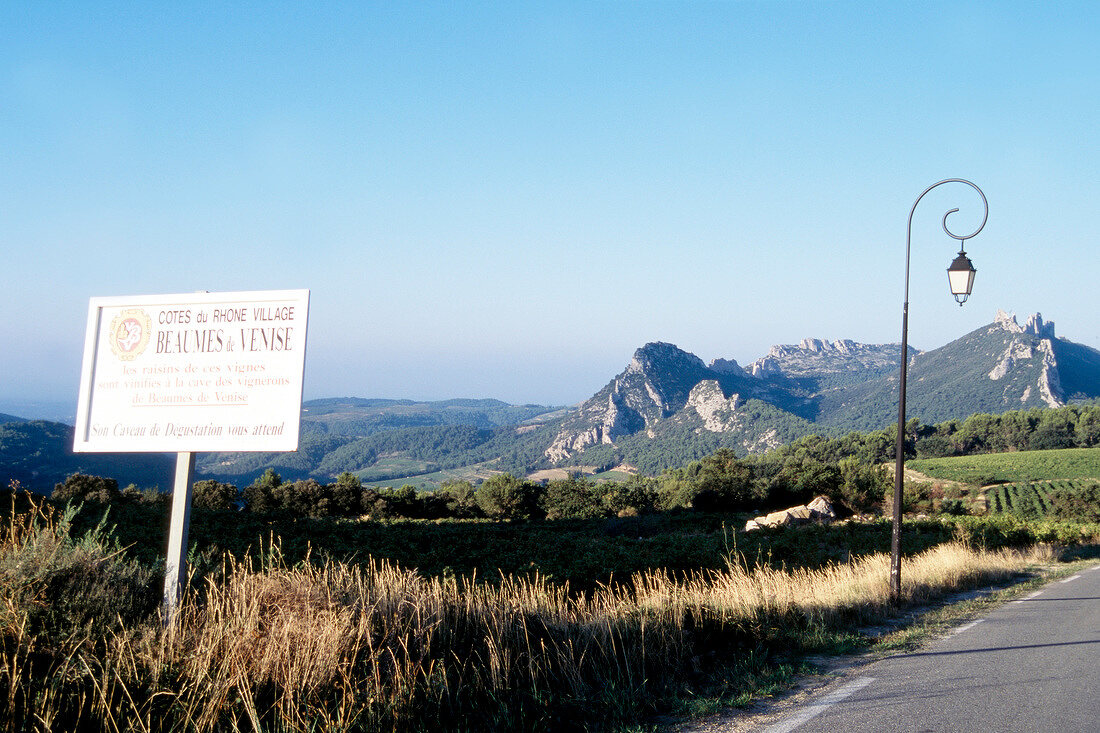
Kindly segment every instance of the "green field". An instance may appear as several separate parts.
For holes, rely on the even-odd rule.
[[[619,470],[613,469],[607,471],[599,472],[592,474],[589,478],[595,481],[623,482],[628,480],[634,474]]]
[[[473,483],[490,477],[499,471],[489,468],[496,462],[491,462],[456,468],[423,473],[408,471],[412,475],[402,478],[375,478],[380,475],[392,475],[397,466],[398,461],[404,460],[407,465],[415,464],[415,461],[404,459],[384,459],[388,461],[384,466],[382,461],[371,468],[355,472],[361,479],[363,486],[376,488],[389,487],[398,487],[410,485],[420,490],[436,490],[441,484],[451,481],[465,481]]]
[[[1036,519],[1050,517],[1083,521],[1100,521],[1100,479],[1078,479],[1009,483],[989,488],[986,493],[990,512],[1014,514],[1025,519]]]
[[[906,462],[907,467],[935,478],[973,484],[1015,483],[1045,480],[1100,479],[1100,447],[974,455],[943,458],[912,460]]]

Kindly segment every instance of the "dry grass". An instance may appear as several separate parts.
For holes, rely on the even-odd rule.
[[[52,535],[64,547],[58,522],[41,505],[16,517],[0,538],[2,653],[0,660],[0,705],[7,705],[4,730],[257,730],[314,731],[465,729],[565,730],[598,728],[603,722],[635,719],[652,709],[655,700],[678,692],[713,669],[770,643],[796,645],[800,634],[888,617],[888,558],[881,556],[818,570],[785,571],[732,564],[726,570],[675,578],[664,572],[641,573],[627,583],[581,596],[551,582],[506,577],[492,583],[425,577],[388,563],[354,566],[333,562],[287,567],[273,545],[259,566],[226,560],[221,573],[186,594],[176,623],[166,630],[154,614],[140,621],[73,630],[64,639],[35,621],[11,558],[26,557],[32,544]],[[905,563],[902,589],[907,601],[922,602],[937,595],[1002,579],[1023,569],[1033,559],[1021,554],[980,552],[958,544],[939,547]],[[108,547],[86,571],[94,574],[113,561]]]

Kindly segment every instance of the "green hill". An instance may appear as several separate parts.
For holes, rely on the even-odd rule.
[[[514,473],[524,474],[528,465],[542,461],[538,442],[545,439],[538,420],[551,417],[558,408],[534,405],[512,405],[496,400],[459,399],[434,402],[348,398],[309,401],[303,404],[300,450],[284,453],[215,453],[199,455],[195,469],[199,476],[247,484],[271,467],[286,479],[314,478],[328,482],[344,471],[358,473],[373,480],[391,480],[491,461]]]
[[[0,479],[5,487],[13,480],[20,482],[24,488],[46,493],[52,491],[54,485],[74,473],[87,473],[115,478],[123,486],[133,483],[142,488],[159,488],[166,490],[171,487],[174,467],[174,458],[160,454],[76,454],[72,452],[73,427],[60,423],[36,420],[0,424]]]

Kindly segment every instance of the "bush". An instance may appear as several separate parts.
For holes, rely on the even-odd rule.
[[[624,482],[610,484],[602,497],[602,501],[607,509],[612,515],[620,517],[635,516],[652,512],[656,506],[658,498],[656,480],[640,475],[633,475]]]
[[[605,516],[606,510],[596,493],[595,487],[582,478],[572,476],[566,479],[549,481],[541,497],[541,505],[547,519],[593,519]]]
[[[272,492],[282,484],[281,478],[273,469],[269,468],[249,486],[244,489],[243,496],[247,510],[256,514],[269,514],[277,508],[277,503]]]
[[[70,505],[62,512],[28,496],[29,509],[22,513],[12,512],[12,518],[0,530],[0,604],[5,610],[7,629],[0,623],[0,631],[12,631],[21,623],[27,624],[19,631],[26,639],[41,635],[55,640],[80,638],[89,633],[104,633],[140,621],[156,611],[160,598],[157,588],[164,579],[152,571],[124,558],[105,528],[105,517],[96,528],[75,539],[71,537],[72,521],[80,507]]]
[[[68,477],[65,482],[56,484],[50,497],[55,501],[63,502],[68,501],[93,501],[101,503],[110,503],[119,499],[121,494],[118,488],[118,483],[115,479],[76,473]]]
[[[842,505],[852,512],[862,513],[879,505],[881,498],[892,486],[884,466],[866,463],[850,458],[842,460],[838,465],[841,479],[838,490],[833,496],[837,497]]]
[[[192,487],[192,504],[195,508],[216,511],[225,511],[235,508],[235,504],[238,497],[238,490],[235,485],[222,483],[212,479],[196,481]]]
[[[509,474],[505,473],[495,475],[481,484],[476,491],[475,498],[478,506],[487,517],[497,519],[530,519],[539,514],[539,497],[542,488],[528,481],[522,481]]]

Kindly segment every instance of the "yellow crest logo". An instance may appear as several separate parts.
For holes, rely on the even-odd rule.
[[[120,360],[127,361],[133,360],[143,352],[150,340],[151,328],[151,318],[141,309],[126,309],[115,316],[111,323],[109,340],[112,351]]]

